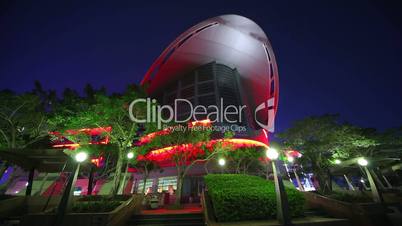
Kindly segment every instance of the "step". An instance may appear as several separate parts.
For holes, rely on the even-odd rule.
[[[160,226],[164,225],[175,226],[173,225],[180,226],[194,225],[197,226],[204,226],[205,224],[203,219],[203,215],[201,213],[193,214],[158,214],[134,215],[129,219],[128,224],[129,225],[146,225],[151,226],[149,225]]]

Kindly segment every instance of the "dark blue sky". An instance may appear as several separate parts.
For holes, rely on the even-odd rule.
[[[191,26],[205,19],[222,14],[238,14],[248,17],[258,23],[265,31],[272,43],[279,64],[280,82],[280,106],[276,125],[280,131],[290,126],[292,121],[306,116],[327,113],[340,113],[343,119],[362,126],[382,128],[402,126],[402,31],[401,4],[396,1],[324,1],[180,1],[143,1],[146,3],[110,1],[29,1],[4,0],[0,5],[0,89],[8,88],[19,92],[33,89],[34,80],[40,80],[46,89],[55,89],[61,92],[66,86],[81,90],[87,82],[97,87],[104,85],[111,91],[122,91],[128,83],[138,83],[154,60],[174,38]]]

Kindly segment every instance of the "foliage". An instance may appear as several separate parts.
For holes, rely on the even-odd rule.
[[[25,148],[42,139],[48,135],[48,126],[46,123],[46,116],[41,104],[40,99],[35,95],[30,93],[20,94],[18,95],[10,91],[3,90],[5,91],[0,91],[0,148],[19,149]]]
[[[175,146],[175,148],[169,151],[172,153],[171,158],[176,167],[178,176],[177,185],[176,205],[180,204],[183,182],[184,178],[193,165],[199,162],[207,162],[213,158],[224,153],[232,147],[228,146],[224,146],[219,142],[215,143],[215,145],[209,147],[205,144],[211,139],[212,131],[209,126],[201,125],[203,126],[177,125],[171,127],[170,133],[160,136],[154,137],[151,142],[139,148],[140,149],[150,150],[164,147]],[[232,136],[232,134],[224,134],[224,138],[228,138]]]
[[[121,201],[113,200],[102,199],[99,201],[85,201],[75,202],[72,208],[72,212],[77,213],[95,213],[108,212],[112,211],[122,204],[122,202]]]
[[[302,120],[296,121],[291,128],[287,129],[284,133],[279,134],[278,137],[282,139],[285,147],[297,150],[302,153],[301,163],[305,166],[310,166],[318,180],[322,191],[330,191],[331,189],[329,170],[331,162],[334,158],[346,159],[356,155],[357,151],[377,145],[376,141],[364,135],[363,130],[348,124],[339,122],[339,115],[322,115],[324,116],[312,117],[308,117]]]
[[[232,174],[210,174],[204,177],[213,205],[214,211],[218,221],[228,221],[251,220],[275,218],[277,212],[276,201],[275,187],[273,182],[265,180],[259,177],[246,175]],[[303,214],[304,204],[304,195],[295,189],[285,188],[288,196],[290,211],[293,216],[299,216]]]
[[[234,169],[234,172],[239,174],[240,173],[246,174],[251,169],[256,171],[257,168],[260,168],[261,164],[259,160],[265,154],[263,148],[255,147],[241,147],[243,148],[239,148],[235,151],[227,152],[227,157],[229,160],[231,164]]]
[[[88,145],[90,137],[83,132],[79,133],[69,133],[68,130],[88,128],[102,128],[111,127],[111,131],[105,130],[102,135],[108,136],[110,145],[114,147],[115,161],[115,170],[112,193],[116,194],[119,189],[120,184],[121,172],[126,153],[132,149],[134,140],[138,138],[138,131],[139,125],[130,119],[128,108],[130,103],[138,98],[144,98],[145,94],[143,90],[135,86],[131,86],[122,94],[106,95],[104,91],[97,92],[92,90],[87,86],[86,90],[88,97],[79,97],[73,90],[66,90],[63,94],[63,100],[55,107],[53,117],[49,118],[49,123],[53,125],[66,137],[70,140],[81,145]],[[145,104],[137,104],[133,110],[133,114],[138,117],[144,116],[146,111]],[[150,126],[144,128],[154,128]]]
[[[363,156],[368,157],[372,159],[376,159],[393,158],[400,159],[402,156],[402,127],[397,128],[391,128],[384,131],[380,132],[375,129],[363,129],[363,135],[375,141],[377,145],[359,149],[356,152],[356,156]]]
[[[48,136],[48,132],[49,126],[46,122],[46,113],[39,97],[32,93],[16,94],[10,91],[4,90],[0,92],[0,151],[3,150],[14,151],[17,149],[22,151],[27,148],[32,148],[36,146],[47,146],[48,143],[42,144]],[[15,171],[13,171],[6,181],[0,187],[0,193],[3,193],[13,180],[15,176]],[[6,161],[1,161],[0,166],[0,179],[3,176],[10,163]]]

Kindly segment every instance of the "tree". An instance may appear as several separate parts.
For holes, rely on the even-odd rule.
[[[148,150],[153,150],[157,148],[161,148],[172,147],[168,150],[177,171],[177,185],[175,205],[179,206],[180,204],[184,179],[190,169],[196,164],[202,162],[206,162],[220,155],[225,155],[228,150],[231,149],[231,145],[222,145],[223,142],[216,142],[213,144],[209,144],[212,135],[212,131],[209,125],[185,124],[187,125],[172,126],[169,133],[162,136],[157,136],[153,138],[151,142],[140,148]],[[232,135],[230,134],[225,134],[224,140]]]
[[[0,92],[0,150],[6,150],[13,151],[17,149],[24,149],[38,142],[48,136],[48,126],[46,123],[46,114],[42,105],[39,97],[30,93],[18,94],[5,90]],[[6,161],[2,161],[0,169],[0,179],[10,164]]]
[[[310,166],[319,183],[321,192],[330,192],[332,189],[329,168],[333,159],[336,158],[346,159],[354,155],[357,150],[376,145],[376,141],[365,136],[362,129],[348,124],[339,122],[339,115],[325,115],[316,117],[315,116],[306,118],[295,122],[292,127],[286,130],[285,132],[278,134],[278,137],[282,139],[285,147],[297,150],[303,155],[300,161],[306,166]]]
[[[228,158],[233,165],[234,171],[237,174],[247,174],[251,168],[252,169],[257,170],[261,165],[260,158],[263,157],[263,151],[256,147],[243,147],[236,150],[237,151],[227,152],[227,154]]]
[[[141,159],[143,160],[134,160],[132,165],[136,168],[138,172],[140,172],[143,176],[143,183],[142,192],[145,192],[146,190],[146,183],[150,173],[155,170],[156,170],[160,169],[159,165],[154,162],[155,161],[150,161],[146,159]]]
[[[130,120],[128,109],[130,103],[138,98],[144,98],[145,94],[139,87],[131,86],[122,94],[116,94],[109,96],[100,91],[94,95],[94,100],[89,100],[88,98],[78,97],[74,91],[66,90],[63,95],[64,97],[63,102],[55,112],[54,116],[48,121],[53,125],[58,126],[59,130],[69,139],[80,144],[88,144],[89,141],[83,136],[77,137],[77,134],[68,134],[66,130],[88,128],[102,128],[111,127],[111,130],[104,130],[103,135],[108,136],[110,145],[115,146],[115,168],[111,193],[116,195],[120,187],[121,174],[124,160],[127,152],[132,149],[133,142],[137,137],[138,124]],[[146,110],[145,105],[137,104],[133,110],[133,114],[141,116],[145,115]]]

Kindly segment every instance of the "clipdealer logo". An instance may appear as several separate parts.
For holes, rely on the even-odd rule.
[[[273,120],[274,118],[274,107],[275,99],[273,98],[271,98],[257,106],[254,112],[254,117],[255,121],[259,126],[267,131],[272,132],[273,132],[274,128]],[[267,119],[268,119],[266,123],[261,122],[258,120],[257,113],[266,108],[267,108]]]
[[[199,121],[207,118],[213,123],[218,122],[235,123],[240,124],[245,113],[244,110],[248,107],[245,105],[229,105],[225,106],[223,98],[220,98],[219,105],[211,105],[207,106],[199,105],[193,105],[188,99],[175,99],[173,106],[167,105],[158,105],[156,99],[146,98],[140,98],[131,102],[129,106],[129,116],[132,121],[138,123],[156,123],[158,129],[162,129],[163,124],[172,122],[177,123],[184,123],[190,121]],[[269,124],[265,124],[258,121],[257,116],[257,112],[267,107],[273,106],[273,101],[269,100],[257,106],[254,116],[257,124],[263,128],[268,130]],[[139,118],[134,114],[134,110],[138,104],[143,104],[146,103],[146,117]],[[185,106],[186,106],[190,113],[186,118],[178,119],[179,112],[179,108]],[[214,128],[217,130],[234,130],[233,125],[229,128]]]

